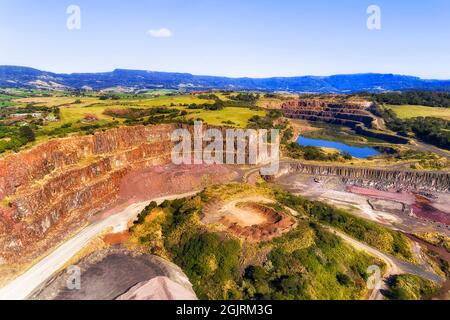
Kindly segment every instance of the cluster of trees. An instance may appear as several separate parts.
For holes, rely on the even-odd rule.
[[[443,92],[423,91],[406,91],[404,92],[397,92],[375,93],[362,93],[361,95],[370,97],[373,100],[381,104],[404,105],[421,105],[435,107],[450,107],[450,93]]]
[[[212,93],[206,93],[204,94],[200,94],[197,96],[199,99],[208,100],[219,100],[219,97],[216,95]]]
[[[267,262],[261,266],[253,265],[246,268],[242,281],[243,297],[247,299],[268,300],[298,300],[331,299],[359,299],[364,291],[364,284],[368,276],[366,272],[368,266],[374,262],[372,258],[360,253],[354,252],[348,247],[344,246],[340,239],[336,236],[314,224],[309,224],[291,232],[275,241],[274,249],[269,253]],[[305,237],[305,233],[311,235],[315,244],[301,246],[288,253],[284,248],[287,244],[300,237]],[[344,264],[346,271],[342,268]]]
[[[321,148],[312,146],[302,146],[295,142],[290,143],[286,144],[286,148],[287,154],[290,158],[296,159],[300,159],[320,161],[336,161],[340,159],[341,154],[337,152],[329,154],[325,153]],[[352,159],[350,154],[345,153],[341,155],[345,159]]]
[[[283,113],[279,110],[270,110],[265,114],[267,115],[263,116],[256,115],[250,118],[248,122],[249,122],[247,127],[250,129],[279,129],[281,130],[286,128],[287,126],[287,122],[281,122],[276,120],[279,120],[283,115]],[[275,122],[279,122],[276,125]]]
[[[401,275],[395,275],[390,279],[388,281],[388,289],[385,294],[388,299],[395,300],[420,300],[429,296],[436,292],[438,288],[436,284],[429,280],[421,278],[415,275],[409,274],[403,274]]]
[[[119,100],[121,99],[120,95],[114,93],[111,93],[107,94],[103,94],[99,96],[99,100]]]
[[[7,126],[0,124],[0,153],[10,150],[17,151],[23,146],[31,142],[35,141],[35,134],[32,128],[28,125],[19,127]]]
[[[410,119],[402,119],[398,118],[394,111],[388,108],[376,107],[375,114],[383,118],[388,128],[396,132],[402,136],[409,136],[413,134],[422,141],[445,149],[450,150],[450,121],[447,120],[429,117],[418,117]]]
[[[232,100],[251,105],[256,104],[256,103],[260,97],[260,95],[255,93],[250,93],[245,92],[241,93],[238,93],[238,94],[234,96],[230,96],[230,97]]]
[[[217,110],[221,110],[226,106],[223,100],[218,99],[213,103],[207,103],[201,104],[193,103],[188,106],[188,109],[199,109],[215,111]]]
[[[217,110],[221,110],[229,104],[228,102],[228,104],[221,100],[217,95],[211,93],[209,94],[204,94],[198,95],[198,98],[206,100],[212,100],[215,102],[213,103],[205,103],[201,104],[193,103],[189,105],[188,104],[188,109],[199,109],[210,110],[214,111]]]

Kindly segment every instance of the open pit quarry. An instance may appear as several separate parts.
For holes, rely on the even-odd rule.
[[[171,154],[174,144],[171,140],[171,133],[182,125],[170,125],[124,127],[101,132],[94,135],[51,140],[28,150],[0,158],[0,261],[5,264],[29,262],[43,254],[77,229],[83,226],[96,214],[111,208],[118,204],[135,203],[164,195],[189,192],[201,188],[205,182],[212,183],[226,182],[236,179],[237,173],[228,167],[222,166],[171,166]],[[381,189],[392,189],[449,192],[450,176],[448,172],[402,171],[342,166],[302,164],[294,162],[281,167],[280,172],[296,172],[322,176],[341,176],[348,184],[375,187]]]
[[[226,182],[236,179],[237,173],[226,166],[186,165],[174,166],[171,160],[171,153],[175,143],[171,141],[171,135],[175,129],[185,127],[192,131],[191,127],[173,124],[169,125],[124,127],[97,133],[89,136],[73,137],[52,140],[16,154],[7,155],[0,160],[0,263],[5,264],[17,264],[29,262],[55,246],[99,213],[106,212],[119,205],[141,202],[160,196],[189,192],[200,189],[207,184]]]
[[[160,197],[191,192],[212,184],[219,184],[242,179],[245,175],[243,167],[222,165],[173,165],[171,159],[171,153],[175,144],[171,139],[173,131],[180,128],[186,128],[192,132],[192,127],[181,125],[169,124],[167,125],[122,127],[86,136],[76,136],[51,140],[19,153],[7,155],[0,159],[0,267],[29,265],[41,258],[90,223],[104,219],[130,206]],[[307,164],[294,161],[282,161],[279,175],[300,173],[315,176],[338,176],[348,185],[368,186],[380,189],[410,190],[428,192],[450,192],[450,176],[448,172],[403,171],[343,166]],[[217,219],[224,227],[248,241],[272,238],[291,229],[294,225],[293,221],[282,214],[278,214],[269,208],[252,201],[246,207],[234,206],[231,211],[235,213],[245,209],[248,214],[244,217],[230,215],[227,220],[221,216]],[[249,171],[257,169],[250,167]]]
[[[409,139],[377,130],[376,118],[368,111],[372,106],[372,102],[349,102],[343,103],[324,101],[313,99],[298,99],[287,101],[281,104],[281,109],[286,117],[294,119],[299,119],[313,121],[317,121],[349,127],[362,135],[387,141],[392,143],[405,144],[409,143]]]

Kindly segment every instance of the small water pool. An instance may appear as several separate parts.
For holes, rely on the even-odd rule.
[[[306,146],[311,146],[331,148],[336,149],[342,152],[347,152],[351,155],[356,158],[367,158],[373,156],[381,154],[375,149],[370,147],[357,147],[348,145],[344,143],[318,139],[313,139],[300,136],[297,141],[299,145]]]

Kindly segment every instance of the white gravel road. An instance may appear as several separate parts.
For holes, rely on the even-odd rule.
[[[163,197],[154,199],[144,202],[134,204],[121,211],[102,220],[92,223],[57,248],[21,275],[0,289],[0,300],[24,300],[37,288],[46,281],[56,272],[62,268],[68,261],[93,239],[107,229],[112,228],[116,231],[123,230],[129,221],[135,218],[145,207],[149,202],[154,201],[161,203],[166,200],[172,200],[187,197],[198,193],[198,191],[188,193]]]

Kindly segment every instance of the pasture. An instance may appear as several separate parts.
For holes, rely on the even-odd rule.
[[[416,105],[399,105],[401,106],[393,105],[387,106],[392,109],[400,119],[408,119],[418,117],[431,117],[440,118],[446,120],[450,120],[450,108],[432,107]]]

